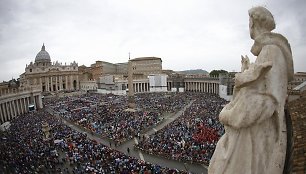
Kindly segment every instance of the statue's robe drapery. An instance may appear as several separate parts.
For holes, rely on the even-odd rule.
[[[269,32],[263,34],[256,38],[251,51],[257,58],[255,62],[248,69],[241,73],[236,74],[233,100],[223,108],[219,116],[220,121],[225,125],[225,134],[222,136],[217,145],[209,166],[208,173],[213,174],[281,174],[285,160],[286,150],[286,126],[284,112],[284,107],[287,94],[287,84],[293,75],[293,67],[291,49],[286,38],[279,34]]]

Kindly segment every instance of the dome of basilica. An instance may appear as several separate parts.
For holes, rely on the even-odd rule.
[[[36,62],[43,62],[41,61],[46,62],[51,62],[51,59],[49,54],[46,50],[45,52],[45,48],[44,43],[41,50],[36,56],[35,61]]]

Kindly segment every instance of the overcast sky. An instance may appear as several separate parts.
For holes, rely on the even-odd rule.
[[[306,0],[236,0],[232,1],[224,0],[68,0],[0,0],[0,81],[18,77],[25,70],[25,66],[35,59],[36,54],[40,51],[43,42],[51,57],[51,61],[68,62],[76,61],[80,65],[88,66],[98,60],[114,63],[127,62],[129,53],[131,51],[131,58],[150,56],[160,57],[163,61],[163,69],[181,70],[192,69],[204,69],[208,71],[215,69],[223,69],[229,71],[240,71],[240,55],[248,55],[253,62],[256,58],[249,52],[253,42],[249,37],[248,22],[248,10],[255,6],[262,5],[268,8],[274,16],[277,25],[275,31],[284,35],[290,42],[293,54],[295,71],[306,71]]]

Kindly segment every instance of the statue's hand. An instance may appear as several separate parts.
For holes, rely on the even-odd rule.
[[[245,57],[241,55],[241,72],[242,72],[248,69],[250,65],[250,61],[247,55]]]
[[[227,125],[228,125],[228,119],[229,119],[227,115],[227,113],[226,115],[224,111],[221,111],[219,115],[219,120],[222,124]]]

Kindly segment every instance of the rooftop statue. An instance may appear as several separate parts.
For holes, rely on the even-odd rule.
[[[208,174],[279,174],[283,173],[286,153],[286,146],[287,140],[284,110],[287,94],[287,84],[293,77],[293,63],[291,49],[287,39],[280,34],[271,32],[275,27],[275,22],[271,13],[265,7],[255,7],[249,10],[249,23],[250,35],[254,42],[251,51],[254,56],[257,56],[255,63],[249,63],[248,57],[242,57],[242,72],[236,74],[234,93],[232,101],[224,107],[219,116],[219,120],[225,126],[225,133],[218,142],[208,169]]]

